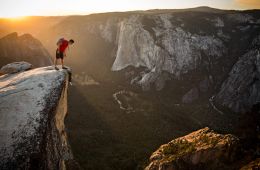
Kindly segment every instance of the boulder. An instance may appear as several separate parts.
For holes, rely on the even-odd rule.
[[[252,161],[246,165],[241,168],[240,170],[259,170],[260,168],[260,158],[255,159],[257,160]]]
[[[0,72],[4,74],[11,74],[19,72],[28,70],[32,68],[32,64],[31,64],[27,62],[21,61],[23,62],[17,62],[11,63],[6,65],[1,68]]]
[[[150,164],[144,169],[149,170],[172,170],[195,169],[201,169],[199,170],[208,169],[232,169],[231,165],[233,164],[236,159],[236,155],[240,152],[239,146],[239,142],[238,138],[232,135],[228,134],[226,135],[218,134],[208,128],[204,128],[189,134],[183,137],[178,138],[173,140],[167,144],[160,146],[158,150],[154,152],[150,158]]]

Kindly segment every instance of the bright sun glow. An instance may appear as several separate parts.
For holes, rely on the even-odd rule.
[[[16,21],[21,20],[23,20],[27,18],[27,16],[21,15],[4,15],[6,16],[2,16],[2,18],[5,18]]]
[[[16,22],[23,21],[27,19],[28,17],[29,16],[19,15],[8,15],[4,16],[1,16],[1,18],[4,18],[10,20],[8,21]]]

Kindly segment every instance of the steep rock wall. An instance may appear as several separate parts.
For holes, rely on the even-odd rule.
[[[221,105],[229,108],[235,112],[246,112],[252,109],[254,105],[260,105],[260,53],[259,49],[260,45],[260,35],[256,36],[250,44],[250,47],[246,53],[241,57],[237,61],[232,68],[226,80],[222,84],[220,89],[215,98],[217,103]]]
[[[133,82],[139,84],[145,89],[149,89],[150,84],[164,84],[164,82],[160,83],[159,81],[166,81],[159,78],[162,74],[163,70],[178,78],[189,71],[194,70],[201,66],[202,59],[203,55],[206,55],[210,62],[216,60],[226,53],[226,48],[220,38],[209,35],[200,35],[200,33],[192,33],[187,31],[180,25],[173,22],[179,19],[169,14],[162,14],[151,17],[147,17],[140,15],[134,15],[124,20],[120,24],[118,39],[118,47],[115,60],[111,69],[114,71],[118,71],[130,66],[147,68],[146,72],[140,75],[141,77]],[[158,90],[162,89],[164,87],[156,85]]]
[[[260,54],[259,50],[252,50],[247,53],[242,57],[238,61],[233,67],[231,72],[229,73],[229,77],[223,83],[219,92],[216,97],[216,101],[229,108],[236,112],[245,112],[251,109],[255,105],[260,103]]]
[[[1,152],[0,153],[0,169],[65,169],[65,161],[73,158],[68,145],[66,134],[64,127],[64,118],[67,113],[67,98],[68,78],[66,70],[57,71],[50,67],[44,67],[14,74],[4,75],[0,77],[0,124],[1,128],[0,147]]]

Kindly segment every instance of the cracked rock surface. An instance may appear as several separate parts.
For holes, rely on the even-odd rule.
[[[67,73],[65,70],[57,71],[51,67],[43,67],[13,74],[6,74],[0,77],[0,161],[0,169],[63,169],[65,165],[64,161],[71,158],[72,156],[69,150],[64,129],[64,118],[67,113]]]

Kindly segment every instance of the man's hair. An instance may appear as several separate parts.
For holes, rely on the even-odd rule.
[[[75,40],[71,39],[68,41],[73,44],[75,42],[73,41]]]

